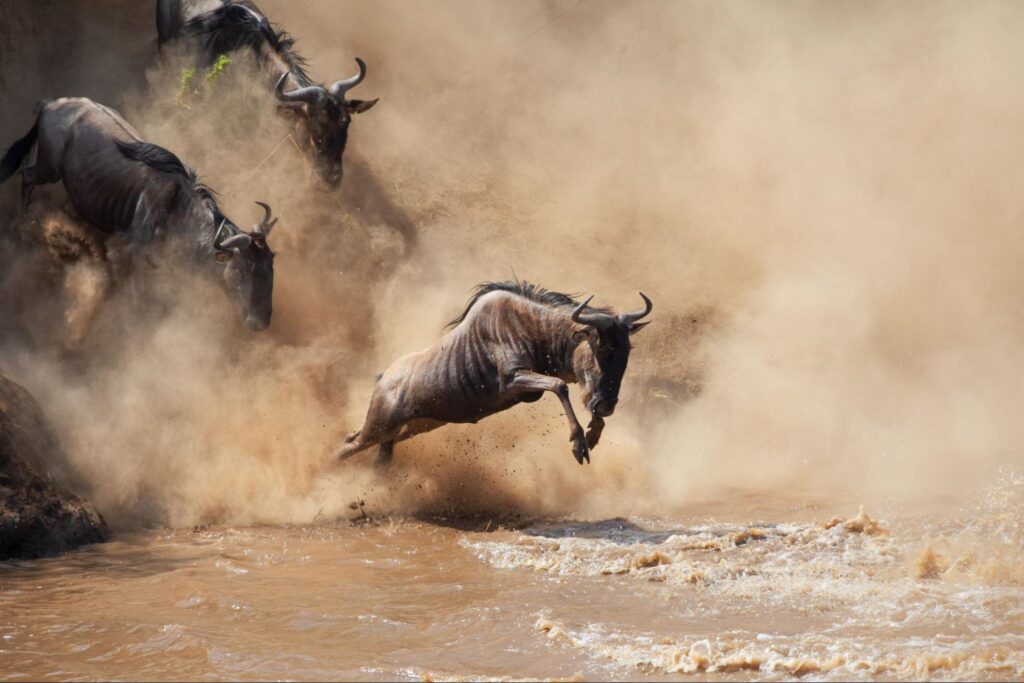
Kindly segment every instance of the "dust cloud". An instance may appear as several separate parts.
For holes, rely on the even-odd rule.
[[[67,52],[4,64],[3,85],[25,109],[3,114],[10,141],[29,128],[32,98],[86,93],[118,108],[148,139],[174,150],[220,193],[221,208],[241,226],[258,219],[257,199],[271,203],[281,222],[270,240],[277,253],[274,323],[268,333],[250,334],[214,287],[168,264],[138,268],[123,286],[113,286],[90,332],[72,353],[67,350],[69,305],[98,291],[95,274],[57,269],[38,247],[6,230],[0,346],[4,370],[33,391],[61,433],[86,491],[114,525],[303,522],[352,514],[347,504],[361,499],[372,512],[481,516],[606,515],[670,511],[687,501],[737,489],[873,496],[966,495],[1004,464],[1019,465],[1024,391],[1015,373],[1024,336],[1021,211],[1018,193],[1024,136],[1014,134],[1024,106],[1018,87],[1024,10],[1014,4],[755,4],[591,1],[483,2],[260,2],[267,15],[294,34],[314,78],[329,81],[352,74],[355,54],[367,60],[370,75],[352,96],[382,101],[352,124],[342,193],[318,193],[283,124],[239,57],[203,96],[179,98],[180,59],[156,54],[150,14],[111,0],[99,11],[77,10],[78,34],[100,36],[115,32],[104,16],[117,14],[116,34],[132,58],[111,70],[110,44],[77,39]],[[477,282],[514,275],[556,290],[597,294],[596,302],[623,310],[640,307],[639,289],[654,299],[654,324],[638,336],[621,401],[588,468],[575,465],[556,400],[523,406],[474,426],[451,426],[399,446],[389,474],[373,473],[369,455],[342,469],[331,464],[344,433],[360,426],[375,375],[402,354],[431,344]],[[16,181],[2,192],[4,223],[14,225]],[[14,53],[31,37],[57,41],[40,26],[7,46]],[[99,56],[106,69],[63,71],[66,60],[86,65]],[[60,205],[61,189],[38,193]]]

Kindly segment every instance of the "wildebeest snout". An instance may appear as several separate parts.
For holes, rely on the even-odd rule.
[[[335,166],[323,166],[317,167],[317,174],[322,184],[321,189],[327,191],[333,191],[339,188],[341,184],[343,176],[343,169],[340,164]]]
[[[246,325],[253,331],[264,331],[269,325],[269,319],[250,315],[248,315],[245,320]]]

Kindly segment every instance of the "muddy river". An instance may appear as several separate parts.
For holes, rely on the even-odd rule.
[[[16,679],[317,679],[332,678],[438,680],[525,678],[695,680],[754,679],[1020,679],[1024,674],[1024,560],[1020,478],[1010,477],[971,507],[932,502],[925,514],[894,504],[871,513],[832,514],[849,503],[796,501],[744,493],[673,518],[548,521],[513,529],[485,523],[466,531],[465,525],[394,519],[301,526],[184,529],[131,533],[58,559],[5,564],[0,572],[0,678]]]

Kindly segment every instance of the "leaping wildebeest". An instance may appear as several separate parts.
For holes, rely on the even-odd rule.
[[[351,100],[346,97],[347,92],[362,82],[367,72],[366,64],[357,56],[358,74],[326,86],[312,81],[304,69],[306,62],[294,49],[294,40],[282,30],[274,28],[255,3],[245,0],[157,0],[158,43],[162,45],[172,39],[181,41],[198,54],[200,65],[209,66],[221,55],[243,50],[251,51],[263,75],[268,91],[272,91],[280,106],[293,120],[297,143],[311,161],[318,176],[331,189],[339,188],[343,174],[342,157],[346,146],[352,115],[370,110],[379,100]]]
[[[63,98],[39,103],[36,109],[37,119],[31,130],[8,149],[0,162],[0,182],[4,182],[21,168],[22,182],[21,203],[23,212],[27,209],[34,186],[62,181],[69,199],[79,217],[104,233],[121,235],[133,247],[172,243],[207,275],[217,281],[238,305],[248,326],[255,331],[265,329],[271,321],[274,271],[274,256],[266,240],[277,219],[272,220],[270,207],[259,201],[266,214],[250,233],[242,230],[224,216],[210,190],[200,183],[194,170],[186,166],[171,151],[143,141],[139,133],[115,110],[85,98]]]
[[[520,403],[538,401],[546,390],[555,394],[562,403],[569,425],[573,453],[578,463],[590,462],[589,451],[598,443],[606,418],[614,412],[631,349],[630,336],[648,323],[639,321],[652,311],[652,301],[641,292],[645,307],[640,311],[615,315],[609,309],[588,307],[592,297],[580,303],[567,295],[546,290],[526,282],[481,283],[462,314],[448,325],[451,329],[441,340],[425,350],[402,357],[379,376],[362,429],[349,435],[337,458],[342,461],[369,447],[380,445],[376,463],[384,466],[390,461],[395,443],[450,423],[472,423]],[[583,387],[583,399],[593,418],[585,434],[573,410],[566,384],[577,382]]]

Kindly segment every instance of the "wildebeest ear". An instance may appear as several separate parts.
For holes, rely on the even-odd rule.
[[[651,321],[647,321],[641,322],[631,324],[629,330],[629,334],[633,334],[648,325]]]
[[[373,107],[379,100],[379,98],[372,100],[347,100],[345,103],[346,110],[350,113],[361,113],[366,111]]]

